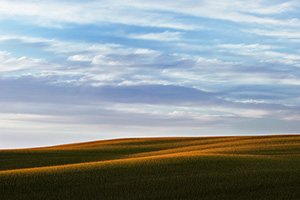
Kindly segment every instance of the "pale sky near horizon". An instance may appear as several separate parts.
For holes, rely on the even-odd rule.
[[[53,0],[0,0],[0,148],[19,148],[50,145],[113,138],[134,137],[246,135],[281,134],[300,134],[300,0],[289,1],[275,0],[254,0],[250,1],[238,0],[180,0],[174,1],[151,0],[67,0],[63,1]]]

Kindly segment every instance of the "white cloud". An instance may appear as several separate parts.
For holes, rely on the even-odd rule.
[[[277,48],[277,47],[269,45],[262,45],[257,43],[255,44],[222,44],[218,45],[218,47],[223,48],[230,49],[234,49],[234,50],[238,49],[243,50],[251,50],[249,51],[256,50],[266,50],[270,49]]]
[[[141,66],[149,64],[154,64],[161,55],[161,52],[145,48],[135,48],[127,47],[117,44],[103,44],[70,42],[53,39],[38,38],[34,37],[14,36],[1,36],[0,41],[14,40],[18,45],[35,46],[36,43],[40,51],[47,51],[52,52],[61,56],[65,56],[66,61],[71,61],[72,63],[67,64],[68,62],[63,64],[59,63],[50,63],[42,59],[26,57],[15,57],[8,52],[0,52],[0,71],[6,72],[5,76],[21,76],[25,74],[46,75],[52,75],[61,76],[62,80],[57,80],[58,82],[62,81],[66,83],[76,83],[76,78],[73,76],[77,76],[77,84],[82,84],[86,82],[89,82],[94,85],[99,85],[112,84],[113,79],[120,84],[125,81],[125,75],[128,78],[135,75],[135,72],[139,70],[136,66]],[[22,71],[22,73],[15,74],[14,71]],[[139,73],[143,73],[148,69],[146,69]]]
[[[182,39],[183,32],[174,32],[164,31],[166,32],[156,33],[152,33],[137,35],[139,34],[133,34],[128,36],[129,38],[138,39],[150,40],[167,41],[178,41]]]
[[[200,26],[195,24],[189,24],[179,20],[181,18],[176,18],[176,14],[216,19],[227,20],[238,22],[278,25],[283,26],[299,26],[299,20],[295,19],[279,20],[279,19],[255,15],[258,14],[265,15],[282,13],[294,10],[299,7],[299,3],[295,1],[291,1],[278,4],[269,4],[269,2],[260,0],[252,1],[230,0],[211,1],[207,0],[197,1],[193,0],[183,1],[161,1],[155,0],[151,1],[131,0],[120,0],[80,2],[42,1],[38,2],[34,1],[12,1],[2,0],[0,8],[0,16],[18,19],[22,16],[30,17],[30,21],[39,25],[46,26],[54,26],[61,27],[65,23],[89,24],[106,22],[113,23],[118,23],[142,26],[146,26],[163,27],[188,30],[200,28]],[[29,20],[23,19],[28,24]]]
[[[299,67],[300,63],[300,56],[296,54],[290,53],[284,53],[276,51],[274,50],[280,49],[280,50],[285,48],[281,46],[270,45],[254,44],[220,44],[222,45],[217,45],[217,47],[222,49],[226,49],[226,52],[230,52],[233,55],[239,55],[246,56],[253,62],[261,64],[264,63],[280,63],[286,65],[292,65],[296,67]]]
[[[133,25],[163,27],[181,29],[194,29],[194,26],[178,22],[172,21],[172,16],[157,13],[145,10],[133,10],[136,9],[126,2],[99,1],[85,2],[59,2],[61,1],[51,2],[43,1],[39,2],[25,1],[10,1],[2,0],[1,3],[0,11],[2,18],[8,17],[11,18],[19,19],[19,16],[25,16],[30,17],[30,21],[39,25],[45,26],[60,27],[64,25],[56,23],[66,23],[89,24],[106,22],[113,23],[117,23]]]
[[[254,29],[247,32],[251,32],[259,35],[268,36],[284,38],[291,38],[291,39],[295,38],[299,39],[300,38],[300,34],[298,29],[294,30],[293,29],[275,30],[266,30],[258,29]]]
[[[258,13],[261,14],[277,14],[293,10],[297,11],[296,7],[300,5],[296,1],[281,3],[283,4],[270,4],[266,1],[256,0],[252,1],[232,0],[226,0],[212,1],[208,0],[196,1],[194,0],[170,2],[171,1],[158,1],[160,0],[147,1],[127,0],[126,3],[130,5],[134,6],[140,9],[156,9],[162,11],[170,11],[199,17],[203,17],[215,19],[228,20],[236,22],[256,23],[261,24],[284,25],[291,25],[296,26],[300,23],[288,23],[287,24],[288,20],[279,20],[263,16],[254,15]]]
[[[90,61],[93,59],[89,56],[83,55],[74,55],[67,58],[67,59],[71,61],[78,61],[81,62]]]
[[[289,85],[293,85],[300,86],[300,80],[295,78],[291,78],[293,79],[285,79],[279,80],[279,83]]]
[[[29,58],[24,56],[20,57],[17,58],[12,56],[11,53],[3,51],[0,51],[0,72],[5,73],[5,74],[10,72],[14,73],[14,72],[27,70],[36,69],[42,70],[48,63],[42,59],[34,58]]]
[[[280,4],[272,5],[272,4],[268,6],[262,6],[258,3],[259,4],[255,3],[257,4],[254,3],[253,7],[248,7],[249,12],[255,13],[268,15],[284,13],[286,12],[293,11],[297,10],[297,7],[299,7],[299,2],[295,1],[288,1]],[[258,2],[257,0],[256,2]],[[262,2],[264,2],[263,0]],[[269,3],[268,1],[267,3]]]
[[[7,36],[1,36],[0,41],[12,39],[16,40],[27,45],[33,45],[36,43],[43,43],[46,45],[41,45],[41,50],[54,52],[66,56],[66,61],[70,61],[75,62],[61,64],[49,63],[42,59],[26,57],[15,57],[7,52],[0,52],[0,59],[1,71],[5,72],[5,76],[14,75],[12,72],[17,71],[23,71],[16,76],[28,74],[43,76],[50,75],[60,76],[62,80],[56,79],[57,83],[61,82],[77,84],[91,84],[95,86],[110,84],[117,85],[161,84],[164,85],[171,84],[198,88],[202,90],[214,91],[216,86],[221,83],[226,85],[251,83],[272,84],[283,78],[272,73],[268,73],[269,67],[265,73],[248,70],[240,71],[241,67],[236,67],[242,63],[226,62],[221,60],[183,54],[170,54],[166,60],[159,60],[166,55],[161,52],[145,48],[131,48],[116,44],[100,44],[71,42],[67,42],[51,39],[29,37]],[[296,54],[280,53],[272,50],[277,49],[277,46],[258,44],[222,44],[211,47],[225,49],[233,54],[246,56],[254,62],[259,63],[280,63],[286,65],[292,65],[296,66],[300,65],[300,57]],[[148,64],[152,68],[150,73]],[[164,64],[170,67],[163,68]],[[181,62],[184,64],[176,65]],[[294,81],[293,84],[298,83]]]

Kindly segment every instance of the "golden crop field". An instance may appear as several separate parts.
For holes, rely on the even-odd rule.
[[[286,136],[254,136],[232,137],[149,138],[137,138],[108,140],[39,148],[0,151],[0,199],[119,199],[257,199],[300,199],[300,135],[288,135]]]

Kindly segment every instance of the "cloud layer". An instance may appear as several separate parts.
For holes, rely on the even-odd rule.
[[[139,1],[135,0],[91,1],[12,1],[0,0],[0,55],[0,142],[0,148],[7,148],[46,145],[68,142],[120,137],[165,136],[177,135],[181,136],[299,133],[300,107],[300,93],[298,92],[300,83],[299,16],[298,11],[300,5],[298,1],[276,1],[258,0],[247,2],[239,0],[221,1]]]

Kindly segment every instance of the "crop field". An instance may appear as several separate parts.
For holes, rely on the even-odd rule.
[[[233,200],[238,199],[245,200],[280,199],[285,200],[300,199],[300,135],[287,135],[285,136],[254,136],[232,137],[152,138],[138,138],[107,140],[40,148],[13,150],[0,150],[0,199],[6,200],[47,199],[82,199],[182,199],[221,200],[228,199]]]

